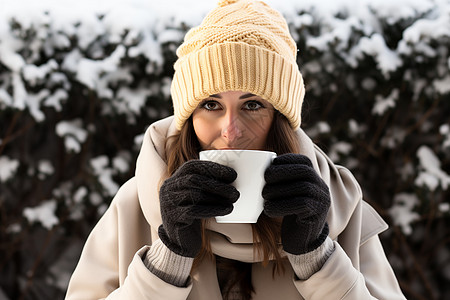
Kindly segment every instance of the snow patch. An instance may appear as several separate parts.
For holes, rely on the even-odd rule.
[[[88,134],[86,130],[82,128],[82,119],[76,119],[71,121],[63,121],[59,122],[56,126],[56,131],[57,135],[64,138],[65,146],[68,152],[73,152],[78,153],[81,149],[81,145],[87,138]]]
[[[94,174],[98,176],[100,184],[101,184],[105,192],[106,196],[114,196],[119,189],[119,185],[114,181],[112,177],[115,173],[113,169],[109,167],[109,161],[108,157],[103,155],[95,158],[91,159],[90,163],[93,169]]]
[[[38,169],[39,175],[38,173],[38,178],[42,180],[51,175],[54,173],[54,168],[50,160],[40,160],[38,164]]]
[[[419,219],[419,214],[413,211],[414,207],[419,204],[419,200],[416,195],[412,194],[403,193],[395,195],[394,200],[394,204],[388,211],[393,220],[394,224],[400,227],[405,235],[410,235],[412,232],[412,228],[411,223]]]
[[[11,179],[15,174],[19,166],[19,160],[15,159],[11,159],[7,156],[0,156],[0,180],[1,182],[5,182]]]
[[[441,169],[441,164],[438,158],[430,148],[426,146],[421,146],[417,152],[417,156],[419,159],[421,171],[415,181],[416,186],[425,186],[432,191],[436,190],[439,185],[442,189],[446,190],[450,184],[450,176]]]
[[[59,223],[59,220],[55,214],[56,210],[57,204],[55,200],[48,200],[36,207],[31,208],[29,207],[25,208],[23,212],[24,217],[31,223],[40,223],[45,228],[49,230]]]
[[[385,112],[390,108],[394,108],[398,99],[399,95],[399,89],[395,89],[385,98],[379,95],[376,96],[376,101],[374,106],[372,110],[372,113],[376,115],[384,115]]]

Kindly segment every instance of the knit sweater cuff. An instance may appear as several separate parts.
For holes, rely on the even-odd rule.
[[[187,286],[190,272],[191,270],[194,258],[192,258],[181,256],[173,252],[169,249],[158,239],[151,247],[144,256],[143,261],[145,265],[150,271],[161,279],[168,283],[179,287],[183,287]]]
[[[327,260],[335,250],[335,246],[333,242],[328,236],[322,245],[316,249],[310,252],[303,254],[297,255],[286,253],[295,273],[300,280],[305,280],[312,276],[315,273],[320,270]]]

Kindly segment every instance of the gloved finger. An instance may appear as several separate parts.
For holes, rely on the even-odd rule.
[[[309,197],[314,199],[318,198],[329,197],[329,189],[327,185],[321,180],[315,180],[309,179],[310,181],[305,180],[303,181],[287,181],[281,182],[274,184],[267,184],[263,187],[262,194],[263,198],[269,200],[275,198],[289,198],[297,196]]]
[[[289,154],[283,154],[278,156],[273,159],[272,165],[296,164],[302,164],[307,165],[311,167],[313,167],[311,160],[306,156],[301,154],[287,153]]]
[[[239,193],[235,187],[229,184],[223,183],[211,178],[195,174],[190,174],[175,180],[165,183],[161,188],[161,193],[172,193],[170,198],[172,202],[182,201],[184,202],[179,204],[185,206],[193,203],[204,202],[213,202],[219,199],[224,202],[232,204],[239,198]]]
[[[199,174],[208,177],[216,179],[226,183],[231,183],[237,178],[237,174],[235,170],[230,167],[213,162],[209,161],[195,160],[190,160],[182,165],[174,174],[173,177],[183,176],[187,174]]]
[[[309,181],[314,182],[319,184],[322,180],[315,170],[311,167],[306,165],[300,164],[294,164],[290,165],[272,165],[267,168],[264,174],[264,176],[266,183],[274,183],[286,181]]]
[[[198,204],[191,207],[185,212],[187,218],[196,219],[204,219],[211,218],[217,216],[221,216],[226,215],[232,212],[233,208],[232,204],[221,203],[217,203],[213,204],[211,203],[207,204]]]
[[[239,198],[239,192],[235,187],[230,184],[219,181],[217,179],[199,175],[191,175],[189,180],[192,184],[191,187],[204,192],[212,196],[223,198],[233,203]]]
[[[330,205],[329,198],[322,198],[317,201],[312,201],[311,198],[303,197],[296,197],[287,199],[283,198],[264,202],[264,213],[270,217],[280,217],[292,215],[296,215],[300,219],[306,219],[310,218],[315,215],[321,213],[327,213],[329,209]]]

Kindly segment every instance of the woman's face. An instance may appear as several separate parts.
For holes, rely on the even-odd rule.
[[[264,150],[267,136],[273,120],[274,112],[273,106],[267,101],[256,95],[239,91],[228,91],[213,95],[202,101],[193,113],[193,123],[194,129],[201,146],[202,150],[223,149],[241,149]]]

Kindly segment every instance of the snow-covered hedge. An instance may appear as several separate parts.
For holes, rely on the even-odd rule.
[[[0,242],[0,297],[31,299],[57,299],[62,297],[84,239],[103,212],[120,185],[132,175],[143,132],[150,123],[172,113],[169,90],[176,48],[189,28],[197,24],[208,10],[214,6],[214,1],[201,0],[194,8],[189,1],[173,0],[153,4],[149,1],[112,1],[108,4],[83,1],[61,3],[23,0],[0,5]],[[409,299],[449,297],[450,263],[449,234],[450,208],[448,200],[450,196],[450,2],[444,0],[302,1],[268,1],[285,15],[299,47],[298,59],[307,87],[303,116],[303,127],[334,161],[351,169],[362,185],[366,200],[372,204],[392,226],[382,237],[389,258]]]

